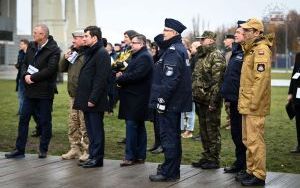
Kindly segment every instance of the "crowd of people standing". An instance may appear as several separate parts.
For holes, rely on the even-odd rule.
[[[265,116],[270,112],[271,49],[273,36],[264,34],[264,27],[262,21],[254,18],[244,21],[238,21],[234,35],[226,35],[224,42],[227,48],[226,55],[217,49],[216,42],[217,34],[211,31],[205,31],[190,45],[182,38],[181,33],[187,28],[176,19],[166,18],[162,34],[158,34],[152,43],[144,35],[132,30],[124,31],[124,43],[113,45],[102,37],[102,30],[96,26],[89,26],[82,30],[77,30],[72,33],[72,46],[62,54],[56,42],[50,34],[48,28],[44,23],[34,27],[33,34],[34,41],[21,40],[19,57],[17,67],[20,71],[17,80],[20,101],[18,134],[15,150],[4,155],[8,158],[24,158],[30,117],[33,116],[37,124],[40,137],[39,158],[46,158],[52,133],[52,108],[54,96],[57,92],[56,79],[58,72],[68,72],[68,91],[70,102],[68,134],[70,150],[62,155],[62,159],[79,159],[78,165],[84,168],[103,167],[105,136],[103,119],[105,112],[112,113],[115,105],[119,99],[119,109],[118,118],[125,120],[126,131],[124,159],[120,164],[121,168],[146,162],[147,136],[145,121],[150,120],[154,123],[155,143],[149,151],[164,154],[164,162],[159,165],[155,174],[148,176],[153,182],[174,181],[180,179],[180,166],[182,155],[181,138],[191,138],[194,128],[195,114],[198,115],[200,135],[197,139],[201,140],[203,151],[200,159],[191,165],[196,168],[207,169],[220,169],[221,136],[220,131],[222,105],[225,104],[233,142],[235,146],[235,155],[236,159],[232,165],[224,168],[224,173],[237,173],[235,179],[245,186],[264,185],[266,177],[266,149],[264,139]],[[291,85],[288,100],[297,101],[300,95]],[[296,65],[293,74],[300,73]],[[296,117],[298,131],[299,117],[299,113]],[[294,152],[300,152],[299,145]],[[292,83],[297,84],[298,76]]]

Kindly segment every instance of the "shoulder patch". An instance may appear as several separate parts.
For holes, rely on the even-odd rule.
[[[174,73],[174,67],[169,65],[165,65],[165,75],[168,76],[172,76]]]
[[[260,72],[264,72],[265,70],[265,64],[259,63],[261,64],[257,64],[257,71]]]

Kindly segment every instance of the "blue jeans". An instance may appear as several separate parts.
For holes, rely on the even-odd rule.
[[[52,136],[52,111],[53,99],[38,99],[34,98],[34,99],[26,97],[24,99],[23,105],[21,109],[21,113],[19,117],[18,136],[16,142],[16,149],[22,152],[25,152],[26,143],[27,143],[28,134],[28,130],[30,119],[32,114],[37,113],[38,120],[38,124],[42,127],[40,127],[41,133],[40,140],[40,144],[39,148],[40,152],[46,152],[48,151],[48,147]],[[38,111],[35,109],[39,109]]]
[[[181,115],[181,130],[193,131],[194,130],[195,118],[195,104],[193,101],[192,106],[192,111],[190,112],[182,112]]]
[[[145,125],[145,121],[140,121],[126,120],[126,139],[125,158],[127,160],[134,160],[141,159],[145,161],[146,157],[147,137]]]
[[[89,140],[89,158],[92,159],[99,160],[97,161],[103,160],[104,156],[104,148],[105,138],[104,125],[103,120],[104,112],[84,112],[84,116],[86,128]]]
[[[24,92],[25,94],[25,85],[23,80],[21,79],[19,79],[18,90],[18,97],[19,105],[18,114],[21,114],[21,110],[22,108],[25,95]]]

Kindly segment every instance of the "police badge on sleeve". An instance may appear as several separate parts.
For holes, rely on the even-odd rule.
[[[168,77],[173,75],[174,73],[174,67],[173,67],[169,65],[165,65],[165,75],[168,76]]]
[[[265,64],[258,64],[257,67],[257,71],[260,72],[264,72],[265,70]]]

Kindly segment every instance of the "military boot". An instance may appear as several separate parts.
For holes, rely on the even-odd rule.
[[[89,156],[89,155],[85,150],[82,155],[79,157],[79,161],[82,162],[87,161],[87,160]]]
[[[62,159],[67,159],[65,160],[71,159],[75,159],[80,157],[82,153],[81,152],[78,146],[71,146],[71,148],[67,153],[62,155]]]

